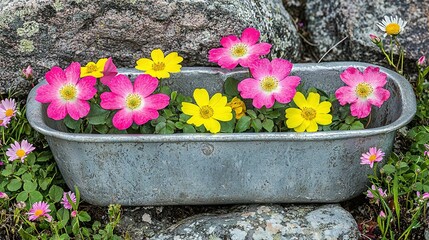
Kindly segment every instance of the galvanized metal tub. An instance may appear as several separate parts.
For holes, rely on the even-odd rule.
[[[46,107],[34,100],[36,90],[42,83],[36,86],[28,96],[27,107],[27,116],[31,125],[46,137],[62,175],[69,187],[78,186],[83,200],[96,205],[106,205],[113,203],[136,206],[141,205],[216,204],[249,203],[287,203],[338,202],[352,198],[364,192],[368,184],[367,175],[372,172],[368,165],[360,165],[360,155],[371,147],[376,146],[383,149],[387,154],[391,153],[396,130],[407,124],[414,116],[416,109],[415,97],[411,86],[403,77],[385,68],[380,69],[388,75],[387,87],[391,93],[390,99],[380,108],[373,112],[371,128],[365,130],[306,133],[285,132],[279,133],[202,134],[136,135],[116,135],[76,134],[63,132],[64,126],[46,117]],[[190,95],[195,87],[206,87],[211,93],[221,91],[223,81],[230,76],[241,78],[248,72],[244,69],[229,71],[217,68],[183,68],[181,74],[176,74],[166,81],[175,89]],[[369,64],[353,62],[315,64],[294,64],[292,75],[299,75],[306,87],[314,86],[328,92],[333,92],[344,83],[339,78],[340,73],[348,67],[353,66],[363,70]],[[136,75],[141,72],[128,69],[120,69],[123,74]]]

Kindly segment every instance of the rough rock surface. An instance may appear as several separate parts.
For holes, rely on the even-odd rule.
[[[178,240],[185,239],[209,239],[213,240],[224,239],[240,240],[251,239],[265,239],[263,240],[278,239],[358,239],[359,235],[356,222],[350,214],[338,205],[332,204],[330,205],[288,205],[285,207],[278,205],[245,205],[237,207],[234,211],[227,211],[227,213],[199,215],[187,218],[150,238],[159,240],[172,239]],[[133,239],[143,239],[142,235],[144,231],[148,231],[147,227],[140,232],[134,228],[142,227],[146,224],[140,224],[130,227],[130,225],[133,221],[125,214],[122,221],[126,222],[128,232]],[[152,223],[156,221],[146,213],[140,217],[147,223]],[[154,231],[159,232],[158,228]]]
[[[383,35],[381,31],[375,24],[382,20],[385,15],[392,16],[396,15],[408,22],[405,28],[405,32],[399,37],[399,41],[405,46],[408,58],[412,60],[416,60],[423,54],[428,54],[428,49],[421,46],[427,46],[429,43],[429,14],[429,0],[418,1],[416,0],[363,0],[361,1],[325,0],[319,1],[307,1],[306,13],[308,24],[308,30],[312,35],[312,41],[318,45],[316,47],[319,57],[346,36],[347,39],[330,52],[323,60],[325,61],[336,60],[353,60],[369,62],[374,62],[383,57],[380,53],[379,49],[370,41],[369,34]]]
[[[30,64],[34,67],[36,78],[43,78],[45,72],[55,65],[64,67],[74,60],[84,63],[103,57],[112,56],[118,67],[134,67],[136,60],[142,57],[149,57],[152,49],[160,48],[167,52],[176,51],[185,58],[183,65],[208,65],[207,53],[210,48],[218,47],[221,36],[232,34],[239,35],[245,27],[254,26],[261,31],[261,40],[273,43],[272,57],[282,57],[294,60],[299,59],[301,45],[292,20],[284,8],[281,0],[222,0],[218,1],[204,0],[71,0],[64,1],[52,0],[1,0],[0,8],[0,92],[4,93],[6,89],[18,84],[28,87],[20,76],[20,70]]]

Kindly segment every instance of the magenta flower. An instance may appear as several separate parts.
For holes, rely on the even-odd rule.
[[[381,149],[377,149],[376,147],[371,147],[368,152],[362,154],[361,158],[361,163],[362,165],[366,164],[370,165],[370,168],[374,168],[373,167],[374,162],[378,162],[382,161],[385,154]]]
[[[266,108],[271,108],[276,100],[281,103],[287,103],[292,100],[296,92],[296,88],[300,82],[300,77],[294,76],[288,76],[293,66],[289,61],[282,59],[273,59],[271,62],[267,59],[262,59],[255,61],[250,70],[253,77],[242,80],[238,85],[238,89],[242,98],[249,99],[253,99],[253,105],[257,108],[262,108],[262,106],[266,106]]]
[[[29,215],[29,219],[30,221],[34,221],[38,219],[42,220],[46,218],[47,222],[51,222],[52,218],[49,214],[50,211],[49,206],[50,205],[45,202],[37,202],[33,204],[30,210],[27,214]]]
[[[2,192],[0,192],[0,199],[4,199],[8,198],[8,195],[6,193]]]
[[[26,140],[22,140],[21,143],[15,141],[7,151],[6,154],[9,158],[9,161],[13,161],[17,159],[20,159],[23,164],[24,160],[30,152],[31,152],[35,149],[32,144],[28,143],[28,141]]]
[[[387,75],[385,73],[379,72],[379,68],[370,66],[365,69],[363,73],[353,67],[347,68],[340,76],[343,82],[349,86],[340,87],[335,93],[335,95],[341,105],[350,104],[351,114],[352,115],[358,118],[365,118],[371,113],[371,104],[380,107],[390,96],[390,92],[383,88],[386,83],[386,79]]]
[[[112,79],[109,85],[111,92],[105,92],[100,95],[101,101],[100,103],[101,107],[107,110],[112,110],[119,109],[112,119],[113,125],[120,130],[124,130],[130,127],[134,122],[139,125],[142,125],[150,120],[158,118],[159,114],[157,110],[165,108],[169,103],[169,96],[160,93],[151,95],[158,86],[158,79],[146,74],[141,74],[135,79],[134,84],[124,75],[118,75]]]
[[[106,62],[104,66],[103,75],[100,80],[103,84],[108,86],[110,82],[111,79],[116,76],[118,72],[116,66],[114,65],[111,57],[109,57]]]
[[[424,145],[426,149],[426,151],[424,151],[424,156],[429,157],[429,144],[424,144]]]
[[[236,67],[239,63],[243,67],[250,67],[253,62],[258,59],[262,55],[268,54],[270,52],[271,44],[265,43],[257,43],[260,36],[260,32],[254,28],[248,28],[243,31],[240,39],[234,35],[228,36],[221,39],[220,44],[224,47],[220,48],[214,48],[209,51],[209,61],[216,63],[223,68],[232,69]]]
[[[77,211],[75,210],[74,209],[71,213],[71,217],[74,218],[77,216]]]
[[[97,90],[94,86],[96,83],[96,78],[91,76],[80,78],[80,63],[74,62],[69,65],[64,71],[60,68],[56,66],[51,69],[45,76],[48,84],[44,85],[37,89],[36,100],[42,103],[49,103],[47,111],[47,116],[55,120],[59,120],[64,119],[68,114],[72,119],[77,120],[86,116],[90,110],[90,106],[87,101],[93,97],[96,94]]]
[[[27,79],[31,79],[33,76],[33,70],[30,65],[28,67],[22,70],[22,72],[23,76]]]
[[[386,213],[385,215],[384,211],[380,211],[379,216],[381,218],[386,218]]]
[[[67,195],[69,196],[73,203],[76,203],[76,197],[74,193],[70,191],[68,192],[64,192],[63,197],[61,203],[62,205],[63,203],[64,208],[68,209],[72,209],[72,205],[71,204],[68,200]]]
[[[0,112],[6,117],[11,118],[15,116],[16,114],[16,104],[14,99],[5,99],[1,101],[0,108]]]

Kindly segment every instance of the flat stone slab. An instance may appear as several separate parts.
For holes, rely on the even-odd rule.
[[[169,239],[180,240],[199,239],[222,240],[220,239],[243,240],[252,239],[256,240],[261,239],[267,240],[294,239],[304,240],[327,239],[359,239],[359,233],[356,222],[350,213],[337,204],[330,204],[326,205],[289,205],[285,206],[275,205],[246,205],[235,207],[232,212],[217,214],[203,215],[199,215],[187,218],[152,236],[150,239],[164,240]],[[152,221],[146,212],[141,217],[145,222]],[[138,233],[143,231],[137,231],[128,225],[127,230],[132,233]],[[131,237],[143,237],[131,234]]]

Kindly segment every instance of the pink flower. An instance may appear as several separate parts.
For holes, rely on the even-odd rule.
[[[4,111],[0,111],[0,127],[3,127],[7,128],[7,126],[9,123],[11,119],[10,117],[6,117],[5,113]]]
[[[2,192],[0,192],[0,199],[4,199],[8,198],[8,195],[6,193]]]
[[[169,96],[162,94],[155,94],[151,95],[158,86],[158,79],[146,74],[141,74],[135,79],[134,84],[124,75],[118,75],[112,79],[109,85],[111,92],[105,92],[100,95],[101,102],[100,103],[101,107],[107,110],[121,109],[114,115],[112,121],[114,126],[120,130],[124,130],[130,127],[134,122],[139,125],[142,125],[150,120],[158,118],[159,114],[157,110],[165,108],[169,103]]]
[[[223,68],[232,69],[236,67],[239,63],[243,67],[250,67],[253,62],[258,59],[262,55],[268,54],[270,52],[271,44],[265,43],[257,43],[260,36],[260,32],[254,28],[248,28],[243,31],[240,39],[234,35],[227,36],[222,38],[220,43],[224,48],[214,48],[209,51],[209,61],[217,63]]]
[[[72,209],[72,206],[67,197],[67,195],[69,196],[73,203],[76,203],[76,197],[74,193],[70,191],[68,192],[64,192],[63,197],[61,203],[62,205],[63,203],[64,208],[68,209]]]
[[[424,145],[426,149],[426,151],[424,151],[424,156],[425,156],[429,157],[429,144],[424,144]]]
[[[30,65],[28,67],[22,70],[22,73],[26,79],[31,79],[33,76],[33,70]]]
[[[418,60],[417,64],[420,66],[424,66],[425,62],[425,56],[421,56]]]
[[[9,161],[13,161],[17,159],[20,159],[23,164],[24,160],[30,152],[31,152],[35,149],[32,144],[28,143],[28,141],[26,140],[22,140],[21,143],[15,141],[13,145],[12,143],[11,146],[7,151],[6,154],[9,158]]]
[[[384,218],[386,217],[386,213],[385,215],[384,211],[380,211],[379,216],[379,217]]]
[[[100,80],[103,84],[108,86],[110,82],[111,79],[116,76],[118,72],[116,66],[114,65],[111,57],[109,57],[106,62],[104,66],[103,75]]]
[[[382,191],[384,190],[381,188],[376,189],[376,186],[374,185],[372,185],[371,188],[373,191],[370,191],[372,190],[367,190],[367,197],[370,198],[374,198],[373,192],[374,191],[376,191],[377,190],[381,198],[382,197],[386,197],[387,195],[387,190]]]
[[[429,193],[427,192],[426,192],[422,195],[422,199],[429,199]]]
[[[338,89],[335,93],[335,95],[341,105],[350,104],[351,114],[358,118],[365,118],[371,113],[371,104],[380,107],[390,96],[390,92],[383,88],[386,83],[387,74],[379,72],[379,68],[370,66],[365,69],[363,73],[353,67],[347,68],[340,76],[343,82],[349,86],[344,86]]]
[[[241,81],[238,85],[238,89],[242,98],[249,99],[253,99],[253,106],[260,108],[265,105],[268,108],[272,107],[276,100],[281,103],[287,103],[292,100],[296,92],[296,88],[300,82],[300,77],[294,76],[288,76],[293,66],[289,61],[282,59],[273,59],[271,62],[267,59],[260,59],[255,62],[250,69],[253,78],[248,78]]]
[[[361,159],[361,163],[359,164],[366,164],[370,165],[370,168],[374,168],[373,167],[374,162],[378,162],[382,161],[384,156],[385,156],[385,153],[380,150],[382,149],[378,149],[375,147],[371,147],[368,152],[362,154]]]
[[[372,42],[376,44],[380,43],[381,41],[381,39],[377,36],[373,34],[368,35],[370,36]]]
[[[45,76],[48,84],[41,86],[37,91],[36,100],[42,103],[49,103],[47,111],[47,116],[55,120],[60,120],[65,118],[68,114],[72,119],[77,120],[87,115],[90,110],[90,106],[87,100],[91,99],[96,94],[97,90],[94,86],[96,83],[96,78],[91,76],[80,79],[80,63],[74,62],[69,65],[64,71],[60,68],[56,66],[51,69]]]
[[[74,218],[77,216],[77,211],[75,210],[74,209],[71,213],[71,217]]]
[[[45,202],[37,202],[33,204],[30,210],[27,214],[29,215],[29,219],[30,221],[34,221],[40,218],[41,219],[45,219],[45,217],[48,222],[51,222],[52,218],[49,214],[50,211],[49,206],[50,205]]]
[[[0,112],[2,112],[5,117],[11,118],[15,116],[16,114],[16,104],[14,99],[5,99],[1,101],[0,108]]]

